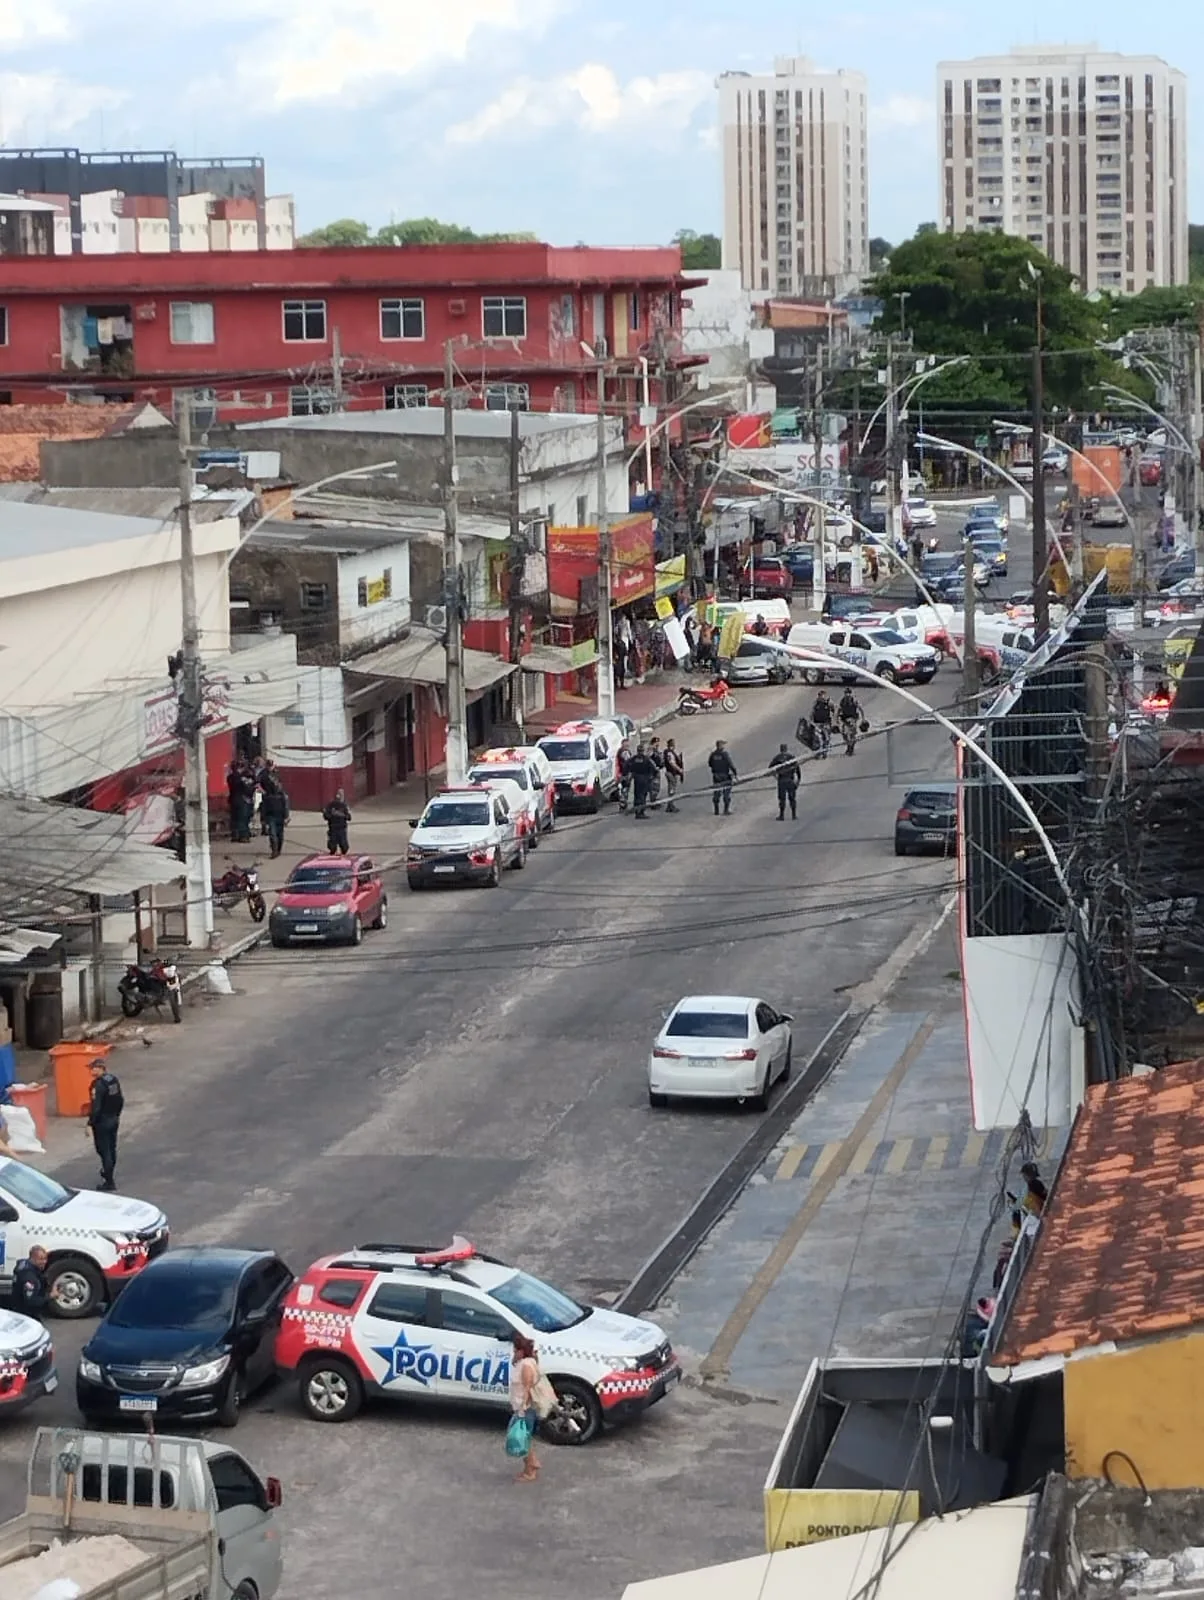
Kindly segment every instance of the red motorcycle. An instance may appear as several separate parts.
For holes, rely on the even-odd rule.
[[[719,676],[706,688],[696,688],[684,686],[679,689],[678,714],[682,716],[692,716],[701,711],[709,711],[718,707],[726,712],[735,712],[738,708],[738,700],[731,693],[727,681]]]
[[[245,898],[252,920],[260,923],[266,915],[266,904],[259,882],[257,865],[246,868],[234,865],[212,883],[212,894],[215,903],[223,909],[229,909]]]

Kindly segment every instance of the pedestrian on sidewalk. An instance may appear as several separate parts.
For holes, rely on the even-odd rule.
[[[719,816],[721,800],[724,815],[729,815],[731,810],[733,783],[738,776],[734,761],[724,741],[720,738],[707,759],[712,781],[712,794],[714,815]]]
[[[14,1310],[37,1319],[44,1319],[49,1303],[49,1286],[46,1274],[48,1255],[44,1247],[35,1244],[30,1248],[28,1257],[18,1261],[13,1274],[11,1291]]]
[[[512,1416],[524,1421],[528,1435],[528,1446],[523,1461],[523,1468],[516,1481],[521,1482],[534,1482],[540,1470],[540,1463],[534,1452],[534,1438],[539,1424],[543,1386],[548,1382],[542,1377],[533,1340],[515,1329],[512,1338],[512,1352],[509,1387]]]
[[[344,790],[340,787],[336,791],[334,799],[325,806],[322,814],[327,826],[327,853],[344,855],[349,853],[349,843],[348,830],[351,817],[351,813],[346,801]]]
[[[672,813],[679,812],[675,797],[685,775],[684,761],[676,746],[674,737],[666,740],[664,755],[664,766],[668,799],[666,811]]]
[[[280,782],[273,776],[269,776],[262,790],[261,813],[269,842],[271,859],[276,859],[282,852],[285,829],[290,818],[291,812],[287,794]]]
[[[645,818],[647,806],[651,797],[656,776],[656,765],[643,744],[638,747],[631,761],[632,798],[635,818],[641,820]]]
[[[798,760],[790,751],[787,743],[781,742],[778,753],[769,761],[769,767],[776,777],[778,810],[778,820],[785,820],[785,811],[788,803],[792,820],[797,818],[797,794],[801,776],[801,772]]]
[[[115,1191],[115,1170],[117,1158],[118,1130],[124,1104],[122,1088],[116,1076],[107,1069],[103,1058],[94,1058],[90,1064],[92,1076],[86,1134],[90,1134],[100,1162],[101,1176],[100,1190],[108,1192]]]
[[[627,681],[628,663],[628,648],[626,643],[622,638],[616,637],[612,649],[612,657],[614,684],[616,691],[625,690]]]

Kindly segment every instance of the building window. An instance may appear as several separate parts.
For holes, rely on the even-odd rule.
[[[524,383],[496,383],[485,386],[485,407],[489,410],[529,410],[529,386]]]
[[[334,395],[330,389],[322,386],[309,385],[290,388],[289,394],[290,415],[296,417],[330,414],[334,409]]]
[[[578,496],[576,500],[576,526],[581,527],[589,526],[588,507],[588,500],[586,496]]]
[[[526,297],[485,296],[482,301],[483,323],[483,335],[488,338],[525,338],[527,329],[526,318]]]
[[[330,604],[330,586],[323,582],[301,582],[299,586],[299,597],[301,609],[305,611],[322,611],[328,609]]]
[[[639,291],[633,291],[630,296],[630,317],[629,326],[632,331],[637,331],[640,326],[640,312],[641,308]]]
[[[176,345],[199,344],[213,344],[215,340],[214,308],[211,302],[172,302],[170,308],[171,342]]]
[[[366,576],[359,578],[357,588],[357,602],[360,609],[392,598],[391,568],[386,568],[378,579],[369,580]]]
[[[288,342],[323,342],[326,338],[326,302],[321,300],[284,300],[283,305],[283,339]]]
[[[428,387],[424,384],[400,383],[385,385],[383,391],[383,402],[385,410],[398,410],[424,408],[429,404]]]
[[[562,296],[560,313],[561,327],[561,336],[566,337],[572,337],[576,334],[575,300],[571,294]]]
[[[567,413],[575,413],[577,409],[577,390],[575,382],[567,381],[561,385],[560,394],[560,410]]]
[[[419,298],[409,299],[381,299],[380,304],[380,334],[382,340],[421,340],[425,337],[424,314],[424,301]]]

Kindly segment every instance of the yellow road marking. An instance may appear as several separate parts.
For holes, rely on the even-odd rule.
[[[774,1181],[787,1181],[793,1178],[806,1155],[809,1148],[808,1144],[799,1144],[788,1149],[774,1175]]]
[[[950,1141],[949,1136],[945,1135],[938,1135],[931,1138],[922,1165],[922,1171],[929,1172],[939,1170],[943,1165]]]
[[[963,1169],[977,1166],[981,1160],[986,1142],[986,1134],[971,1131],[967,1136],[966,1143],[962,1153],[960,1165]]]
[[[902,1174],[911,1153],[914,1143],[913,1138],[901,1138],[894,1141],[894,1146],[884,1166],[884,1173],[891,1175],[898,1175]]]
[[[823,1177],[843,1146],[837,1141],[825,1145],[818,1158],[812,1174],[812,1183]]]
[[[871,1135],[862,1140],[847,1168],[849,1175],[862,1175],[866,1172],[878,1146],[878,1140]]]

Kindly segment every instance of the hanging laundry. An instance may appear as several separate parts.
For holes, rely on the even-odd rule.
[[[98,319],[97,324],[97,336],[98,342],[101,347],[111,346],[114,340],[113,319],[107,317]]]
[[[82,336],[84,344],[91,350],[95,350],[99,346],[98,327],[98,319],[92,316],[85,316],[82,320]]]
[[[133,336],[133,328],[132,321],[125,316],[112,319],[113,340],[130,340]]]

